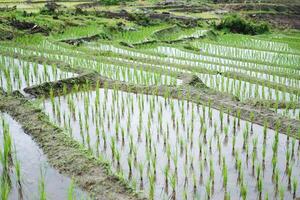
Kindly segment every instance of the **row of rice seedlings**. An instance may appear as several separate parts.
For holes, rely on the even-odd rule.
[[[0,169],[0,197],[2,200],[15,199],[39,199],[44,200],[49,198],[52,199],[61,199],[67,196],[67,190],[69,182],[68,179],[59,174],[59,173],[50,167],[48,165],[44,159],[42,153],[30,138],[23,132],[21,128],[11,117],[6,114],[0,113]],[[80,191],[71,184],[73,188],[73,200],[77,197],[89,197]],[[34,170],[40,170],[40,174]]]
[[[109,64],[101,63],[93,66],[93,68],[97,70],[101,75],[111,78],[115,80],[119,80],[137,84],[150,85],[160,85],[164,84],[169,85],[176,85],[181,82],[181,81],[177,79],[170,76],[163,75],[156,73],[151,73],[137,69],[137,67],[131,68],[120,66]]]
[[[226,77],[218,75],[202,74],[197,74],[204,83],[209,87],[217,90],[221,92],[225,92],[236,96],[240,99],[243,100],[251,98],[261,99],[268,100],[274,100],[278,102],[281,101],[294,102],[294,103],[298,102],[300,97],[294,94],[284,91],[279,91],[278,89],[274,89],[270,88],[267,84],[265,85],[251,84],[251,83]]]
[[[66,55],[56,55],[43,53],[43,56],[47,57],[47,58],[60,60],[75,67],[81,66],[79,67],[85,68],[94,69],[104,76],[114,79],[133,83],[147,85],[154,85],[169,84],[176,85],[182,81],[167,75],[162,75],[157,72],[143,71],[136,68],[140,67],[145,65],[140,65],[132,62],[131,66],[123,65],[125,66],[119,65],[107,64],[102,62],[98,59],[97,61],[88,59],[81,57],[74,57]],[[125,64],[126,64],[124,60],[117,60]],[[130,62],[127,59],[126,62]],[[150,67],[152,66],[147,66]]]
[[[144,42],[150,40],[152,40],[152,34],[157,31],[168,27],[171,25],[165,24],[160,25],[150,26],[145,27],[141,27],[136,30],[121,31],[117,31],[113,36],[115,40],[121,40],[130,43],[135,43]]]
[[[282,65],[297,66],[300,61],[300,55],[281,53],[266,51],[257,50],[241,48],[224,46],[218,44],[214,44],[202,42],[196,42],[192,44],[194,46],[201,49],[201,52],[204,52],[210,55],[238,59],[243,59],[251,61],[255,61],[266,62],[270,63],[272,65],[278,65],[278,66]]]
[[[278,76],[291,77],[287,74],[294,73],[290,75],[293,77],[298,71],[291,70],[287,68],[284,68],[278,72],[274,71],[279,69],[276,67],[272,67],[268,66],[264,71],[262,65],[258,68],[254,66],[248,67],[247,70],[243,69],[239,67],[231,66],[225,66],[206,63],[172,58],[168,58],[156,56],[151,55],[151,57],[147,54],[134,51],[131,51],[124,49],[105,44],[100,46],[100,51],[113,51],[113,52],[131,56],[144,57],[148,59],[152,59],[154,61],[159,61],[167,63],[172,64],[182,65],[194,67],[196,66],[200,68],[212,70],[222,71],[232,71],[240,73],[247,73],[253,75],[252,71],[259,71],[263,74],[278,74]],[[16,48],[11,49],[12,50],[19,53],[31,55],[32,54],[37,54],[51,58],[63,60],[67,60],[67,61],[71,59],[73,63],[74,57],[75,57],[77,61],[78,56],[62,55],[52,55],[44,52],[40,54],[38,52],[34,52],[27,50]],[[274,82],[281,83],[281,79],[279,79],[273,76],[267,76],[264,78],[269,78],[269,80]],[[289,78],[290,79],[289,83],[296,83],[290,86],[296,87],[299,81],[293,78]],[[110,57],[111,60],[116,58]],[[257,74],[254,73],[255,78]]]
[[[73,76],[73,73],[64,72],[60,71],[57,67],[28,62],[13,58],[4,56],[0,56],[0,86],[6,90],[6,91],[10,91],[22,89],[29,86],[42,83],[48,81],[52,81],[61,79]]]
[[[182,60],[182,58],[178,57],[177,58],[177,59],[173,57],[171,58],[167,58],[159,56],[157,55],[161,55],[161,53],[159,54],[152,54],[154,53],[149,54],[149,52],[138,50],[140,51],[126,49],[125,47],[119,48],[121,47],[115,47],[111,45],[103,43],[104,44],[94,43],[89,43],[87,46],[92,49],[107,51],[111,51],[116,53],[128,55],[136,57],[146,58],[153,59],[157,59],[169,62],[176,62],[179,64],[197,66],[204,66],[213,70],[223,71],[224,70],[228,70],[232,68],[236,68],[238,69],[243,67],[244,68],[261,71],[266,70],[276,73],[276,71],[283,73],[288,73],[286,72],[299,74],[299,71],[297,70],[287,68],[283,68],[276,66],[270,66],[253,63],[244,62],[240,62],[244,64],[242,65],[224,66],[224,64],[220,63],[216,63],[212,66],[211,67],[212,63],[206,63],[202,60],[196,59],[198,60],[193,60],[192,57],[194,56],[188,56],[188,60]],[[12,51],[20,53],[27,53],[23,51],[25,50],[24,49],[12,48],[2,47],[7,49],[8,51]],[[42,55],[45,53],[35,52],[33,53],[35,54]],[[190,54],[192,53],[186,52],[184,53],[186,54]],[[184,52],[181,50],[177,49],[177,51]],[[74,53],[78,53],[78,51],[74,51]],[[195,61],[199,61],[200,62],[195,62]],[[197,56],[199,55],[193,54]]]
[[[285,77],[272,74],[268,74],[261,72],[252,71],[248,70],[241,69],[239,70],[235,70],[235,72],[242,73],[252,77],[255,79],[262,79],[270,81],[276,83],[292,87],[299,88],[300,86],[300,80],[285,76]]]
[[[174,68],[168,65],[159,65],[151,63],[142,62],[137,60],[128,59],[120,57],[114,57],[106,55],[105,57],[101,56],[97,57],[97,59],[95,60],[90,58],[86,58],[84,55],[85,52],[81,49],[80,51],[69,47],[68,48],[63,45],[65,44],[60,43],[59,45],[47,40],[46,40],[38,47],[43,49],[43,53],[39,54],[41,56],[46,57],[52,59],[57,59],[68,63],[74,65],[93,65],[98,62],[102,63],[102,58],[104,63],[105,60],[112,61],[116,61],[125,63],[129,65],[138,66],[142,66],[153,67],[151,66],[158,68],[166,69],[177,72],[184,72],[187,70],[183,70],[179,68]],[[32,54],[36,54],[40,53],[31,49],[26,49],[15,47],[13,48],[8,48],[11,52],[24,55],[27,56]]]
[[[170,76],[164,75],[159,74],[159,72],[153,71],[154,72],[144,71],[138,68],[145,65],[138,65],[134,63],[130,66],[125,65],[127,61],[119,60],[119,61],[123,62],[124,66],[122,65],[116,65],[98,61],[81,58],[79,58],[64,56],[63,60],[61,56],[59,59],[71,64],[75,67],[79,66],[83,68],[94,69],[102,75],[111,78],[111,79],[124,81],[137,84],[150,85],[154,85],[169,84],[176,85],[182,82],[177,79]]]
[[[87,66],[85,65],[92,66],[89,64],[85,64],[81,62],[76,62],[77,65],[80,66]],[[65,60],[69,58],[68,56],[63,56],[59,58]],[[73,57],[71,62],[76,63],[74,61],[74,59]],[[276,79],[280,81],[281,80],[283,79]],[[142,83],[143,84],[145,84],[144,80]],[[149,84],[153,84],[153,80],[152,82]],[[173,81],[173,85],[174,83],[176,81]],[[254,75],[257,75],[255,72]],[[273,80],[274,82],[274,78],[273,76]],[[259,87],[263,87],[265,86],[261,86]],[[163,82],[166,83],[166,81]],[[251,75],[253,74],[252,72]],[[253,85],[255,85],[254,83]],[[105,70],[104,71],[105,73]],[[158,78],[158,75],[157,76]],[[154,82],[155,84],[155,81]]]
[[[37,47],[37,49],[43,49],[55,51],[60,52],[76,54],[80,54],[80,52],[76,50],[76,49],[69,46],[65,46],[67,45],[63,43],[60,43],[45,39],[45,40],[42,41]]]
[[[134,69],[135,70],[130,69],[120,66],[116,67],[115,65],[101,64],[97,64],[97,62],[85,59],[78,59],[74,57],[62,56],[58,58],[74,65],[79,66],[87,67],[96,69],[102,74],[109,77],[114,79],[127,81],[145,85],[160,84],[177,84],[178,80],[172,78],[167,76],[161,76],[155,73],[144,72]],[[279,100],[291,99],[289,94],[284,91],[277,91],[277,89],[271,89],[266,85],[261,85],[246,83],[242,81],[233,81],[232,79],[222,77],[221,82],[221,77],[212,75],[208,78],[206,74],[204,81],[207,85],[223,92],[225,88],[235,88],[234,91],[230,90],[232,94],[238,96],[242,99],[249,98],[263,98]],[[248,93],[245,93],[243,89],[247,87],[242,87],[242,91],[237,87],[233,87],[233,85],[248,85]],[[228,80],[231,84],[231,87],[229,85],[224,87],[219,83],[228,82]],[[294,96],[296,95],[292,95],[292,99],[297,100]],[[109,67],[103,67],[103,65],[107,65]],[[117,73],[112,73],[114,69]],[[223,79],[228,79],[225,82]],[[214,80],[218,77],[217,81]],[[135,76],[131,75],[135,73]],[[212,81],[215,84],[211,84]],[[255,90],[257,92],[251,92]]]
[[[260,67],[263,69],[267,68],[272,67],[276,68],[280,70],[286,70],[287,67],[284,67],[280,65],[262,64],[257,63],[257,61],[248,61],[238,60],[238,58],[227,58],[219,57],[212,55],[206,55],[206,53],[201,50],[199,54],[185,50],[182,50],[178,48],[171,46],[159,46],[157,47],[152,49],[151,51],[157,53],[157,54],[161,54],[172,57],[177,58],[183,58],[191,60],[206,62],[228,66],[237,66],[242,68],[243,67],[252,67],[250,66],[256,67],[254,68]],[[287,69],[295,71],[299,74],[300,73],[298,69],[296,68],[292,68],[290,67]]]
[[[299,108],[295,108],[297,107],[292,105],[284,109],[277,109],[277,113],[281,114],[282,115],[293,119],[297,119],[300,120],[300,110]]]
[[[224,35],[220,36],[216,42],[216,43],[229,46],[242,48],[249,49],[260,50],[276,52],[287,53],[296,53],[295,49],[290,48],[288,44],[287,43],[279,42],[274,41],[270,39],[266,39],[253,36],[248,36],[237,34],[226,34],[228,35]]]
[[[221,69],[217,68],[219,69],[217,70],[228,71],[228,70],[240,73],[244,73],[253,77],[253,78],[266,79],[272,82],[288,85],[294,87],[299,87],[300,85],[300,81],[298,80],[285,77],[278,76],[274,75],[267,75],[263,73],[253,72],[250,70],[246,70],[239,68],[225,68]],[[212,69],[210,65],[209,69]]]
[[[264,127],[240,119],[240,111],[235,117],[225,114],[229,111],[223,109],[219,111],[212,109],[210,102],[206,107],[185,101],[169,99],[170,92],[166,91],[164,97],[134,94],[108,89],[102,89],[94,91],[76,92],[76,86],[74,89],[75,93],[60,97],[51,96],[43,105],[46,112],[54,122],[59,124],[67,130],[69,134],[77,140],[97,157],[106,158],[111,165],[114,171],[128,180],[132,186],[145,191],[151,199],[188,199],[195,198],[222,199],[238,199],[269,198],[288,199],[300,193],[298,182],[300,175],[298,170],[300,149],[299,142],[279,133],[280,123],[277,122],[276,131],[268,130],[266,121]],[[255,118],[255,114],[251,112],[251,119]]]
[[[190,57],[191,53],[184,52],[185,57],[180,56],[174,57],[166,53],[160,52],[157,54],[147,51],[141,51],[131,50],[124,48],[117,47],[109,44],[98,44],[90,43],[86,45],[86,47],[93,50],[113,52],[119,54],[139,58],[146,59],[155,60],[172,64],[174,64],[197,67],[206,69],[219,71],[223,72],[227,71],[242,72],[241,69],[249,71],[259,71],[263,73],[273,74],[277,74],[279,76],[282,74],[296,74],[300,75],[299,70],[292,69],[288,68],[284,68],[275,66],[271,66],[254,63],[246,62],[239,61],[239,63],[234,65],[228,65],[231,63],[227,63],[207,62],[200,58],[202,56],[202,55],[193,54],[194,56],[199,57],[198,59],[193,59],[193,56]],[[168,55],[168,57],[164,57],[160,55]],[[183,51],[178,49],[174,52]],[[170,48],[169,46],[165,48]]]

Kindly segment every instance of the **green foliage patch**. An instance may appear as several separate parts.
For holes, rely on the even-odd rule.
[[[244,18],[236,14],[230,14],[222,19],[221,23],[218,26],[217,24],[217,29],[221,30],[222,29],[233,33],[237,33],[253,35],[262,34],[270,31],[270,28],[268,24],[264,22],[259,22],[261,23],[251,21]]]

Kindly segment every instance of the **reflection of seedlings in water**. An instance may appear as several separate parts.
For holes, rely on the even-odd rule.
[[[21,166],[20,162],[17,157],[17,156],[16,152],[14,158],[14,162],[16,177],[18,179],[16,179],[19,195],[19,199],[23,199],[23,192],[21,180],[21,168],[20,164]],[[15,147],[15,152],[17,151]]]

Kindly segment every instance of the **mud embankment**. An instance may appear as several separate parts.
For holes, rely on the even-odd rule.
[[[123,19],[130,21],[134,21],[136,22],[140,20],[144,20],[147,19],[152,20],[171,21],[176,21],[181,23],[189,27],[196,27],[198,24],[198,19],[190,17],[182,16],[177,16],[170,13],[159,13],[155,12],[145,13],[130,13],[125,10],[122,10],[118,12],[106,11],[96,11],[96,15],[108,18],[112,18]]]
[[[27,31],[30,34],[40,33],[45,35],[48,36],[50,31],[50,29],[45,27],[42,27],[36,24],[31,22],[21,21],[15,19],[10,22],[10,25],[19,30]]]
[[[96,34],[96,35],[85,37],[78,38],[72,39],[61,40],[60,42],[62,42],[72,45],[80,46],[79,45],[85,42],[90,42],[95,41],[101,39],[111,39],[105,34]]]
[[[268,100],[254,99],[250,99],[246,101],[246,103],[257,107],[262,107],[278,109],[294,109],[292,108],[299,109],[300,107],[300,103],[290,102],[285,102],[279,101],[279,102],[272,100]]]

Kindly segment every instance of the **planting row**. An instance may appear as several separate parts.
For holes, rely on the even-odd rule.
[[[7,91],[20,90],[26,87],[38,84],[49,81],[53,81],[57,80],[72,77],[76,74],[61,71],[57,67],[29,62],[24,61],[5,56],[0,56],[0,87]]]

